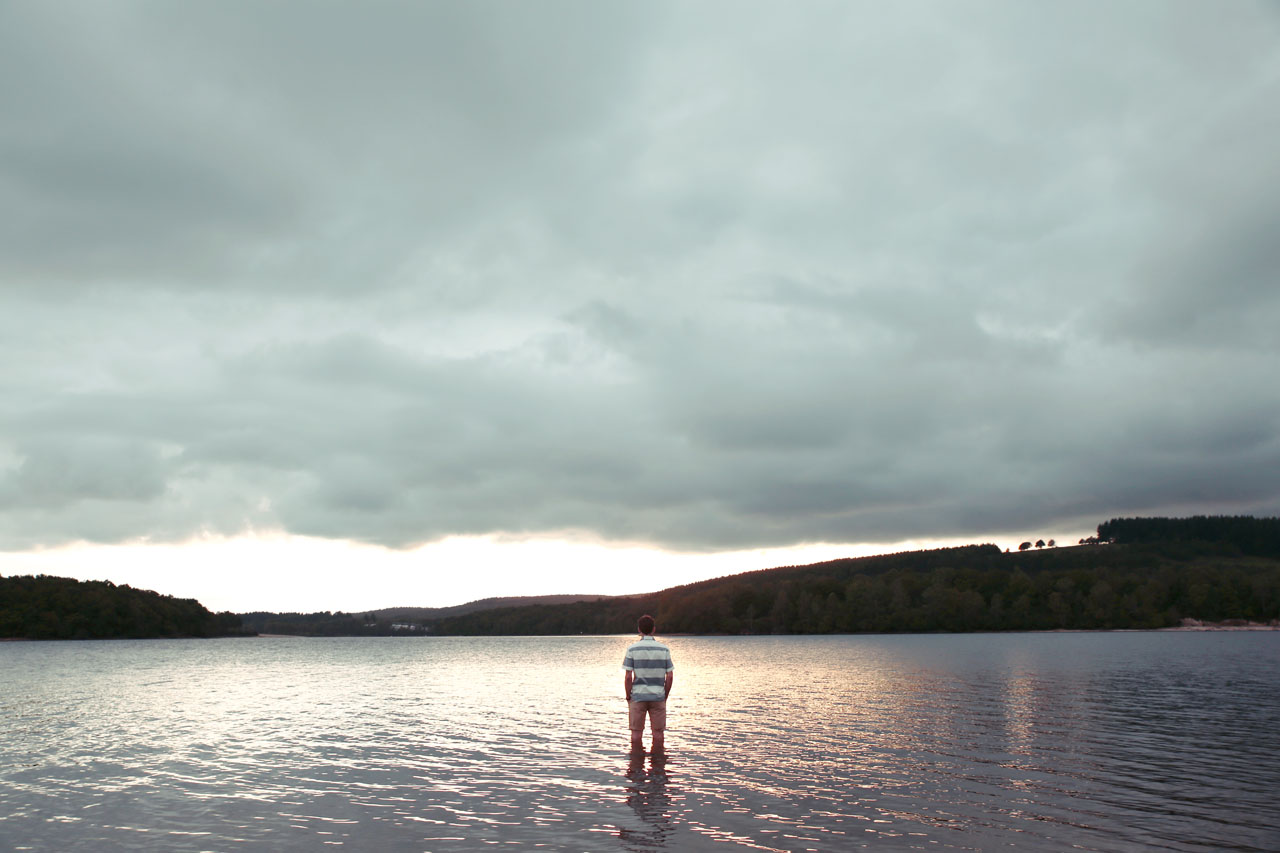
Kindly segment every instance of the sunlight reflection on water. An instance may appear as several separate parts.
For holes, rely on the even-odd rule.
[[[1280,839],[1273,827],[1280,776],[1280,634],[1128,633],[869,637],[670,638],[677,668],[666,759],[628,757],[620,661],[629,637],[178,641],[4,644],[0,653],[0,848],[26,850],[164,849],[174,851],[288,849],[470,850],[512,846],[565,850],[846,850],[870,845],[888,849],[1277,849]]]

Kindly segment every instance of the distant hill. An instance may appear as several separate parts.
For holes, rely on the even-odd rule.
[[[635,596],[572,595],[487,599],[447,608],[390,608],[362,613],[240,614],[247,629],[257,632],[314,635],[522,635],[631,633],[638,614],[653,613],[663,633],[724,634],[771,634],[1150,628],[1175,626],[1183,620],[1272,622],[1280,618],[1280,518],[1197,517],[1188,519],[1115,519],[1098,526],[1099,535],[1071,547],[1046,547],[1010,553],[989,544],[836,560],[810,565],[763,569]]]
[[[0,577],[0,637],[28,639],[133,639],[230,636],[242,633],[240,619],[231,613],[213,614],[194,599],[180,599],[105,581],[86,581],[41,575]]]
[[[426,625],[448,618],[493,609],[545,605],[557,605],[585,601],[604,600],[604,596],[588,595],[549,595],[541,596],[489,598],[443,608],[399,607],[353,613],[343,612],[287,613],[257,612],[238,614],[246,630],[256,633],[307,636],[405,636],[425,633]]]
[[[663,633],[768,634],[1150,628],[1171,627],[1183,620],[1272,622],[1280,619],[1280,553],[1273,547],[1280,532],[1280,519],[1198,517],[1191,519],[1124,519],[1103,523],[1088,545],[1007,553],[990,544],[830,561],[813,565],[767,569],[682,586],[645,595],[554,605],[535,605],[485,610],[442,618],[428,625],[434,634],[523,634],[631,633],[639,613],[653,613]]]
[[[549,605],[566,604],[589,600],[593,601],[610,597],[597,595],[547,595],[541,596],[493,597],[453,606],[438,608],[404,607],[382,609],[370,612],[376,619],[395,621],[416,621],[431,620],[460,615],[482,610],[533,605]]]

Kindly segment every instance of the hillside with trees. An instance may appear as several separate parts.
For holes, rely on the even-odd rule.
[[[545,604],[562,604],[598,598],[590,595],[548,595],[536,596],[488,598],[457,605],[436,608],[398,607],[356,613],[323,611],[310,613],[288,612],[284,613],[256,612],[239,614],[246,629],[254,633],[302,636],[403,636],[424,633],[424,626],[432,622],[481,610]]]
[[[1117,519],[1098,526],[1099,534],[1080,546],[1004,552],[994,545],[979,545],[827,562],[813,565],[764,570],[682,586],[646,595],[555,605],[492,609],[437,620],[426,625],[432,634],[525,635],[632,632],[638,614],[652,612],[664,633],[761,634],[1006,631],[1068,629],[1145,629],[1177,626],[1182,620],[1272,622],[1280,619],[1280,519],[1201,517],[1189,519]]]
[[[392,632],[391,622],[380,622],[371,614],[359,614],[324,611],[310,613],[290,612],[276,613],[262,611],[238,614],[246,630],[256,634],[304,636],[388,636],[398,632]]]
[[[131,639],[209,637],[240,635],[242,631],[239,617],[231,613],[213,614],[194,599],[179,599],[104,581],[86,581],[41,575],[0,577],[0,637],[38,640],[53,639]]]

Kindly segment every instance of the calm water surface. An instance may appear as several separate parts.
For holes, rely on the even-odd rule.
[[[0,850],[323,850],[438,851],[536,848],[573,851],[886,850],[1280,850],[1280,633],[1140,633],[742,638],[669,638],[677,668],[666,760],[629,759],[620,662],[629,637],[528,638],[294,639],[0,644]]]

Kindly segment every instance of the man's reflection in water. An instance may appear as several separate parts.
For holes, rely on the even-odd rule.
[[[641,851],[665,850],[674,830],[671,819],[671,798],[667,791],[668,776],[666,768],[667,759],[664,752],[653,753],[647,767],[645,753],[633,751],[626,775],[627,783],[625,787],[628,803],[640,819],[642,828],[620,828],[619,835],[628,850]]]

